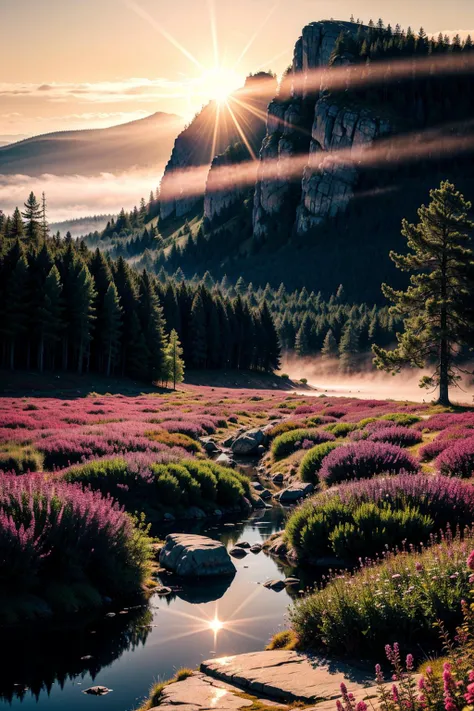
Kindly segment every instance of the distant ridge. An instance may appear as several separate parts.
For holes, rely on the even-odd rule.
[[[7,175],[22,174],[36,176],[46,173],[57,175],[97,175],[104,172],[116,172],[137,169],[152,168],[160,173],[169,158],[175,138],[182,129],[185,122],[179,115],[158,112],[145,118],[107,128],[70,130],[51,133],[28,138],[0,147],[0,174]]]

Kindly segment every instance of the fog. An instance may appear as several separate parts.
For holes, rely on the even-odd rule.
[[[126,172],[116,173],[103,173],[94,177],[77,175],[69,176],[59,176],[47,174],[37,177],[25,175],[0,175],[0,208],[7,214],[11,214],[16,206],[22,207],[31,190],[39,197],[44,190],[47,200],[49,222],[56,222],[98,214],[111,213],[116,214],[123,207],[128,210],[138,203],[142,195],[147,201],[151,190],[155,190],[161,179],[162,171],[149,169],[139,170],[135,169]]]
[[[369,361],[366,371],[350,375],[338,373],[338,361],[324,361],[318,357],[303,358],[286,355],[282,360],[281,371],[288,374],[292,380],[299,380],[305,377],[313,390],[302,390],[303,394],[316,396],[323,395],[338,397],[355,397],[363,399],[389,399],[401,401],[408,400],[416,402],[430,402],[437,399],[437,391],[422,389],[418,385],[420,378],[424,375],[429,375],[431,371],[406,368],[399,375],[393,376],[372,368]],[[474,404],[474,385],[471,377],[464,377],[459,387],[454,386],[449,390],[452,403]]]

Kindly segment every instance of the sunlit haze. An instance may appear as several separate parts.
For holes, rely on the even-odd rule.
[[[198,0],[86,0],[65,3],[61,0],[45,0],[41,5],[41,32],[36,22],[24,22],[38,10],[34,0],[2,0],[2,41],[0,49],[0,90],[2,97],[0,116],[0,141],[59,130],[108,126],[146,116],[157,111],[177,113],[188,119],[209,99],[223,100],[227,94],[238,86],[249,72],[271,69],[279,75],[291,61],[294,44],[304,25],[312,21],[331,18],[346,19],[354,12],[365,21],[383,15],[384,22],[417,28],[423,24],[427,32],[466,33],[474,28],[474,6],[470,0],[456,0],[450,4],[421,0],[415,4],[406,0],[380,2],[373,0],[361,0],[357,3],[347,0],[295,0],[291,4],[272,0]],[[22,37],[21,61],[15,59],[18,55],[17,39],[20,26]]]

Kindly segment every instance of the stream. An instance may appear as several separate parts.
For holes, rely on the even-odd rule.
[[[171,677],[177,669],[184,667],[197,668],[203,659],[262,650],[274,633],[285,627],[286,614],[292,598],[287,590],[276,592],[263,586],[264,581],[296,574],[295,570],[281,565],[263,552],[256,554],[250,552],[242,560],[233,559],[237,572],[234,578],[187,584],[168,597],[152,596],[146,605],[128,609],[114,606],[78,621],[76,625],[56,632],[43,627],[28,635],[23,631],[5,645],[0,676],[0,709],[7,708],[42,711],[82,711],[98,709],[102,711],[132,711],[146,698],[153,682]],[[162,536],[172,532],[194,532],[220,540],[230,549],[237,541],[261,542],[284,527],[285,510],[276,506],[236,520],[175,523],[167,529],[153,532]],[[108,695],[99,697],[83,694],[84,689],[100,684],[113,690]]]

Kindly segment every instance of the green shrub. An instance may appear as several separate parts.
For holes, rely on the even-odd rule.
[[[420,417],[412,414],[404,413],[390,413],[383,416],[379,419],[391,421],[402,426],[406,426],[406,427],[421,421]]]
[[[338,446],[336,442],[325,442],[314,447],[305,454],[300,464],[299,473],[300,478],[305,482],[311,483],[315,485],[319,483],[319,479],[318,474],[325,456],[331,452],[334,448]]]
[[[279,459],[286,457],[295,451],[297,444],[306,441],[318,444],[336,439],[333,434],[315,429],[297,429],[282,434],[275,438],[272,444],[271,451],[274,458]]]
[[[439,645],[439,630],[434,623],[438,620],[451,627],[460,621],[461,611],[460,601],[468,595],[470,587],[466,558],[467,553],[473,546],[473,536],[470,531],[463,542],[459,536],[453,539],[448,536],[440,543],[426,549],[421,553],[404,553],[387,556],[382,562],[365,566],[352,575],[348,573],[336,577],[323,588],[297,603],[290,612],[291,623],[302,644],[306,648],[351,656],[381,658],[385,645],[395,641],[406,647],[430,645]]]
[[[335,423],[331,423],[324,428],[327,431],[331,432],[335,437],[340,438],[345,437],[353,431],[358,428],[358,425],[353,423],[339,422]]]
[[[26,474],[28,472],[34,472],[41,471],[43,464],[43,458],[41,454],[32,447],[28,446],[11,445],[4,448],[0,452],[0,471],[8,473],[13,472],[18,475]]]
[[[156,493],[159,501],[166,506],[177,506],[181,501],[181,496],[180,483],[177,477],[165,471],[158,476],[156,482]]]
[[[285,380],[289,380],[289,374],[285,373],[281,373],[280,376],[281,379]]]
[[[301,421],[286,420],[286,421],[281,422],[271,428],[267,433],[268,437],[272,440],[284,433],[295,430],[301,428]]]
[[[231,506],[237,504],[244,494],[244,489],[241,483],[230,473],[223,472],[219,475],[217,485],[217,502],[224,506]]]
[[[300,381],[303,385],[307,385],[308,381],[307,378],[301,378]]]

